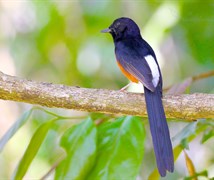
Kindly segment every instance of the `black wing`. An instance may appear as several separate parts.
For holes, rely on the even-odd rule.
[[[116,49],[115,52],[117,60],[122,66],[125,70],[131,74],[136,78],[147,88],[153,92],[154,92],[155,88],[152,82],[153,78],[152,73],[148,64],[145,59],[145,54],[143,50],[144,49],[138,48],[139,50],[137,51],[134,49],[128,46],[124,46]],[[142,53],[141,51],[142,49]]]

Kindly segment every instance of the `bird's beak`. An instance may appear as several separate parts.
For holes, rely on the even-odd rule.
[[[112,30],[109,28],[107,28],[103,30],[102,29],[101,33],[110,33]]]

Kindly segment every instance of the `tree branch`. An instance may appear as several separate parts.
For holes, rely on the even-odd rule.
[[[116,114],[146,116],[146,107],[143,95],[141,94],[132,93],[109,90],[97,89],[90,89],[74,87],[71,87],[63,85],[40,82],[31,81],[24,79],[7,75],[0,72],[0,99],[9,100],[28,103],[32,104],[36,104],[48,107],[52,107],[72,109],[91,112],[96,112],[114,114]],[[200,118],[214,118],[214,94],[189,94],[187,95],[165,95],[163,99],[166,115],[169,118],[175,118],[192,120]]]

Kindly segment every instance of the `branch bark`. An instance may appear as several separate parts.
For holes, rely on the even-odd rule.
[[[37,82],[24,79],[12,76],[7,75],[1,72],[0,73],[0,99],[42,105],[42,106],[51,107],[64,108],[84,111],[93,112],[128,115],[147,116],[145,103],[144,98],[142,94],[123,92],[111,90],[96,89],[92,89],[73,87],[58,84],[54,84],[42,82]],[[181,119],[192,120],[200,118],[214,118],[214,94],[190,94],[186,95],[184,94],[182,95],[165,95],[163,98],[163,102],[167,118],[177,118]]]

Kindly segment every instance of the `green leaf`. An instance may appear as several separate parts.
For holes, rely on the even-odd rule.
[[[24,176],[34,158],[38,151],[42,143],[45,138],[48,131],[55,121],[56,119],[49,121],[41,125],[36,131],[31,139],[31,140],[21,160],[20,161],[18,166],[14,174],[13,179],[18,180],[23,179]]]
[[[67,153],[67,157],[64,159],[56,169],[55,179],[71,179],[80,180],[85,179],[88,173],[91,169],[93,166],[96,157],[97,131],[97,130],[91,118],[88,118],[88,119],[82,122],[81,123],[70,128],[65,132],[61,139],[61,146],[65,149]]]
[[[184,180],[189,180],[200,179],[198,177],[202,176],[203,177],[207,177],[203,179],[214,180],[213,178],[208,178],[208,174],[207,170],[203,170],[202,172],[196,173],[192,176],[186,177],[185,176]]]
[[[0,152],[1,152],[6,144],[13,136],[27,121],[29,118],[33,110],[33,108],[29,110],[24,113],[23,114],[12,126],[1,139],[0,142]]]
[[[90,113],[90,116],[92,120],[94,120],[103,119],[109,117],[105,114],[101,113]]]
[[[116,180],[125,179],[135,179],[139,172],[142,161],[144,150],[145,131],[143,126],[142,119],[138,117],[127,116],[127,117],[118,118],[113,122],[104,123],[99,127],[98,132],[99,137],[98,142],[98,153],[95,166],[92,171],[88,178],[92,180],[96,179],[103,180],[107,180],[118,179]]]
[[[202,141],[200,142],[204,143],[212,137],[214,136],[214,130],[213,129],[205,131],[204,135],[203,133]]]
[[[203,132],[208,128],[206,127],[212,125],[212,122],[210,125],[210,122],[206,120],[202,119],[195,122],[189,124],[180,132],[174,137],[172,138],[175,142],[175,140],[180,141],[180,144],[173,149],[174,159],[174,161],[176,161],[183,149],[183,148],[187,148],[188,150],[188,143],[192,141],[195,138],[202,132]],[[153,180],[159,179],[160,175],[158,173],[157,167],[150,175],[149,178],[149,180]]]
[[[189,139],[187,138],[183,139],[182,139],[180,143],[181,147],[184,149],[190,150],[189,149]]]
[[[197,125],[199,121],[195,121],[195,122],[190,123],[185,127],[177,134],[172,138],[172,141],[176,142],[174,141],[176,141],[180,143],[180,142],[191,135],[196,133],[196,131]]]

